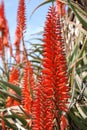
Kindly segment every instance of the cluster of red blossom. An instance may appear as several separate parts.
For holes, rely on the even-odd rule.
[[[4,8],[4,3],[2,0],[2,3],[0,5],[0,55],[4,55],[3,54],[4,49],[3,51],[4,48],[9,46],[9,41],[8,43],[9,37],[9,31],[6,18],[5,19]]]
[[[68,104],[69,92],[68,79],[67,72],[67,68],[65,55],[64,42],[62,38],[61,28],[60,21],[60,17],[64,15],[65,13],[65,4],[61,2],[58,0],[56,0],[56,8],[52,3],[52,5],[49,9],[46,19],[44,30],[43,39],[44,43],[43,56],[44,57],[42,62],[43,66],[40,77],[38,79],[37,83],[35,83],[33,75],[33,71],[30,63],[26,56],[25,57],[21,62],[20,60],[20,42],[23,37],[23,31],[24,31],[26,27],[25,20],[26,22],[25,11],[25,1],[23,0],[19,0],[19,4],[17,16],[17,25],[15,41],[16,51],[16,55],[15,57],[17,64],[24,61],[25,59],[26,63],[24,70],[22,89],[22,99],[21,104],[10,97],[7,98],[7,102],[6,106],[8,107],[22,104],[24,109],[27,114],[31,114],[32,116],[32,130],[52,130],[56,127],[60,130],[65,130],[67,127],[67,121],[65,115],[68,109],[67,104]],[[0,30],[2,34],[0,38],[0,51],[2,51],[2,46],[8,46],[8,28],[6,19],[4,15],[4,4],[3,1],[0,7]],[[14,66],[9,74],[9,82],[13,84],[18,85],[19,81],[19,70],[15,67]],[[11,93],[15,94],[15,92],[14,91],[9,89]]]

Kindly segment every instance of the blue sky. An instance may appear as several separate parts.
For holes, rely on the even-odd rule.
[[[29,38],[31,36],[29,35],[37,32],[41,30],[44,25],[45,18],[48,10],[48,8],[50,4],[47,4],[41,7],[35,12],[31,18],[30,20],[30,17],[31,13],[35,8],[36,6],[45,1],[46,0],[26,0],[26,8],[27,24],[27,31],[26,35],[28,35],[26,36],[29,40],[28,36]],[[14,41],[14,37],[16,26],[16,17],[18,4],[18,0],[4,0],[5,5],[5,9],[6,19],[7,17],[10,33],[12,43]]]

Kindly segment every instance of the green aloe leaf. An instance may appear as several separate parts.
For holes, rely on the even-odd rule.
[[[8,127],[8,128],[12,128],[12,130],[18,130],[16,126],[15,125],[10,123],[7,119],[4,119],[5,123]]]
[[[86,113],[84,112],[81,106],[77,103],[76,102],[76,106],[78,111],[82,117],[82,119],[86,119],[87,117]]]
[[[86,30],[87,28],[87,22],[85,18],[84,20],[84,16],[79,12],[78,12],[71,2],[68,0],[69,5],[73,11],[74,13],[77,17],[81,23],[84,27]],[[83,17],[82,18],[82,16],[83,16]]]
[[[72,50],[72,54],[69,58],[69,63],[71,62],[75,62],[74,61],[77,57],[78,56],[77,53],[78,55],[79,44],[80,43],[76,42],[74,48],[73,52]],[[79,40],[78,38],[77,42]]]
[[[16,100],[20,102],[21,100],[18,95],[15,95],[8,92],[4,90],[0,89],[0,93],[5,94],[7,96],[9,96]]]
[[[87,65],[84,65],[78,68],[76,68],[77,73],[79,74],[83,72],[87,71]]]
[[[27,125],[27,121],[24,119],[23,115],[21,116],[13,112],[12,113],[11,111],[12,115],[8,115],[4,117],[6,118],[10,118],[17,119],[21,122],[23,126],[26,126]]]
[[[82,8],[81,10],[81,6],[80,8],[77,3],[71,2],[74,7],[75,8],[82,14],[86,16],[87,16],[87,14]]]
[[[80,129],[83,130],[87,130],[87,127],[81,119],[82,118],[77,118],[79,117],[74,114],[72,113],[74,112],[69,112],[69,116],[70,116],[75,125],[76,126]]]
[[[0,83],[12,89],[19,95],[21,95],[21,88],[20,88],[17,86],[5,81],[0,80]]]
[[[30,62],[40,63],[43,61],[39,59],[34,59],[29,61],[32,61]]]

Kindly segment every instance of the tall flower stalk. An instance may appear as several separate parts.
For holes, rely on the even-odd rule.
[[[3,0],[2,0],[0,4],[0,55],[2,59],[3,66],[6,72],[8,69],[8,67],[6,63],[6,59],[5,52],[7,51],[7,47],[9,47],[9,30],[7,20],[5,15],[4,2]]]
[[[15,34],[15,39],[16,53],[16,60],[19,64],[20,60],[20,45],[22,39],[23,45],[24,47],[24,35],[23,35],[26,28],[26,24],[25,20],[26,22],[25,11],[25,0],[19,0],[19,3],[17,15],[17,26]]]
[[[7,21],[6,19],[4,9],[5,11],[4,6],[4,1],[1,1],[0,6],[0,34],[1,32],[0,37],[0,41],[2,41],[0,44],[0,51],[4,50],[3,49],[3,46],[8,47],[9,45],[9,31]]]
[[[60,18],[64,16],[66,12],[65,5],[62,1],[58,0],[56,0],[57,11]]]
[[[32,101],[33,99],[31,98],[33,98],[32,95],[33,90],[34,86],[34,79],[33,74],[33,70],[29,61],[28,60],[24,69],[23,83],[22,92],[22,101],[23,107],[24,109],[27,114],[31,114],[31,109]]]
[[[34,87],[33,91],[33,95],[34,99],[33,97],[32,108],[32,119],[33,117],[32,124],[32,130],[39,130],[37,129],[42,130],[46,129],[45,128],[45,124],[44,119],[45,114],[44,107],[45,107],[44,104],[45,100],[44,97],[43,88],[42,83],[43,85],[43,81],[42,77],[39,77],[38,81]]]
[[[43,104],[43,105],[42,112],[43,110],[44,129],[46,129],[53,130],[55,126],[56,127],[59,129],[63,130],[66,128],[62,127],[63,126],[65,121],[67,119],[65,118],[64,113],[68,110],[67,106],[68,102],[69,94],[68,95],[69,89],[68,82],[67,69],[64,45],[62,37],[61,28],[59,17],[56,12],[54,5],[51,5],[53,6],[49,8],[48,16],[47,14],[46,21],[44,31],[44,40],[43,38],[44,43],[44,47],[43,52],[44,50],[43,56],[44,56],[43,60],[42,81],[40,88],[43,92],[43,97],[41,98],[37,97],[35,103],[37,104],[39,103],[38,113],[41,114],[40,105]],[[42,129],[42,127],[38,126],[38,122],[40,126],[40,123],[41,117],[40,115],[37,123],[36,121],[35,129],[33,125],[33,130]],[[38,105],[35,105],[35,108],[37,114],[37,109]],[[42,92],[39,92],[38,96],[42,95],[40,93]],[[63,120],[61,119],[65,119],[65,120]],[[38,89],[37,91],[39,91]],[[34,120],[35,122],[35,119]]]

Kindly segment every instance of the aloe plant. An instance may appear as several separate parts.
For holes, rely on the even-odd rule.
[[[16,130],[16,129],[27,130],[25,129],[32,130],[77,130],[87,130],[87,87],[86,89],[87,83],[87,51],[86,53],[87,47],[87,24],[86,20],[87,18],[86,9],[84,6],[84,2],[86,5],[86,0],[77,2],[69,0],[45,0],[39,5],[35,8],[31,15],[34,15],[34,13],[37,9],[46,4],[49,3],[51,4],[46,19],[45,26],[41,34],[43,38],[38,37],[38,32],[37,34],[37,38],[33,40],[27,42],[24,38],[26,28],[26,21],[27,19],[25,14],[26,12],[26,5],[24,0],[19,0],[18,10],[17,15],[17,25],[15,33],[15,46],[9,42],[9,29],[7,21],[5,15],[4,1],[2,0],[0,4],[0,30],[1,34],[0,39],[0,56],[2,63],[0,67],[0,120],[1,124],[0,125],[0,129],[5,130],[11,129]],[[26,48],[26,44],[27,44],[31,42],[32,49]],[[6,56],[6,52],[9,52],[10,58]],[[21,45],[24,48],[21,51]]]

